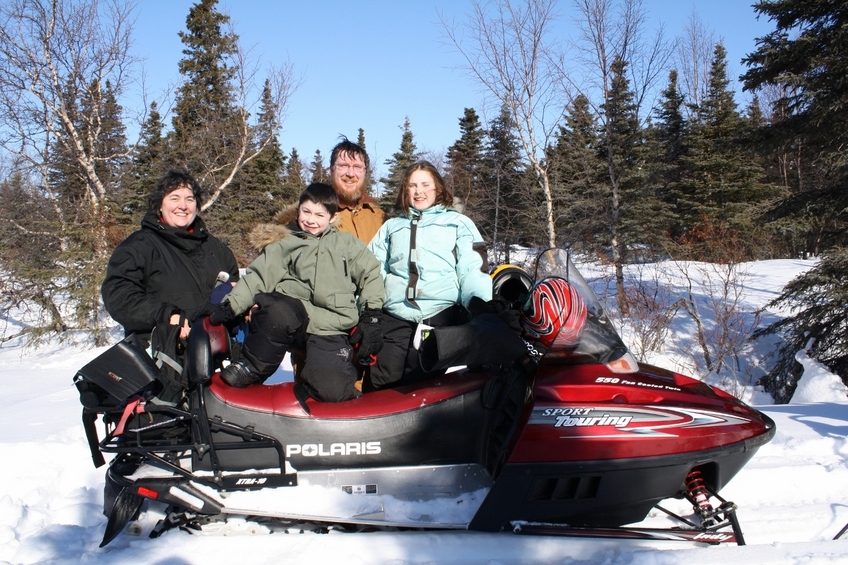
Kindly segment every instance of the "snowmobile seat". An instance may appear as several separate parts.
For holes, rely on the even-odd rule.
[[[307,400],[309,414],[305,411],[295,395],[294,384],[290,382],[267,385],[255,385],[244,388],[233,388],[222,381],[218,372],[210,381],[209,392],[222,402],[242,409],[296,418],[343,419],[375,417],[418,409],[424,406],[437,403],[482,387],[492,377],[488,372],[462,370],[449,373],[422,383],[368,393],[356,399],[336,403],[322,402],[311,399]]]
[[[229,354],[231,346],[227,330],[224,325],[213,326],[207,317],[203,319],[202,323],[193,325],[189,334],[187,347],[186,372],[190,387],[206,383],[215,370],[215,362]]]

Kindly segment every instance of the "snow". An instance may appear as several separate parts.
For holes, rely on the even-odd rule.
[[[679,542],[521,536],[510,533],[489,534],[463,531],[346,533],[264,533],[252,524],[233,525],[225,532],[196,536],[175,529],[154,540],[147,536],[163,509],[149,504],[142,516],[107,547],[99,548],[106,522],[102,512],[103,468],[94,469],[80,421],[81,406],[71,380],[77,369],[103,351],[56,342],[33,349],[11,340],[0,347],[0,563],[254,563],[327,563],[341,560],[352,565],[374,563],[394,564],[567,565],[767,564],[848,562],[848,538],[832,541],[848,519],[848,391],[838,377],[800,351],[797,356],[805,371],[790,405],[776,405],[754,384],[757,371],[747,370],[748,380],[735,377],[736,392],[770,416],[777,423],[777,434],[720,493],[735,503],[748,546],[710,546]],[[752,312],[777,295],[785,283],[813,265],[812,261],[762,261],[746,265],[745,308]],[[675,351],[693,350],[691,329],[681,322],[673,328]],[[749,352],[750,366],[756,368],[774,342],[766,341]],[[421,514],[432,513],[442,522],[465,519],[440,508],[415,508]],[[668,355],[650,361],[676,366],[692,361],[670,349]],[[760,323],[772,321],[785,312],[766,312]],[[670,508],[687,514],[686,503],[671,501]],[[284,365],[275,378],[290,378],[290,366]],[[722,382],[718,375],[705,375],[711,385]],[[660,514],[648,520],[665,520]]]

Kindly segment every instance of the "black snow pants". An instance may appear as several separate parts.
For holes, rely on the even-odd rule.
[[[287,352],[294,350],[307,352],[302,374],[303,385],[309,395],[320,401],[336,402],[356,398],[362,394],[353,387],[358,375],[353,362],[352,348],[346,335],[307,335],[308,316],[300,300],[274,292],[257,294],[253,299],[259,308],[253,311],[250,317],[249,331],[241,348],[241,356],[247,367],[257,376],[266,379],[277,370]]]

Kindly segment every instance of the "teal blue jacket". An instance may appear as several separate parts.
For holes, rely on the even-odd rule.
[[[431,317],[456,304],[467,306],[472,296],[476,296],[487,301],[492,299],[492,280],[483,267],[485,244],[474,223],[467,217],[451,208],[436,205],[421,212],[412,208],[410,215],[393,218],[385,223],[370,242],[369,247],[379,261],[386,288],[385,311],[401,319],[418,322]],[[411,237],[415,221],[415,247],[413,251],[418,277],[411,277],[410,264]]]

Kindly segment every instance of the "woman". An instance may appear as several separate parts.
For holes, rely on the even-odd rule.
[[[189,322],[209,300],[215,286],[222,281],[238,280],[238,266],[232,251],[219,240],[209,234],[203,221],[197,214],[203,195],[201,187],[187,172],[169,171],[161,179],[148,197],[148,210],[141,223],[141,229],[133,233],[115,249],[108,264],[106,277],[101,287],[104,304],[111,317],[122,325],[126,335],[134,333],[147,343],[154,326],[163,322],[180,326],[179,335],[183,340],[188,336]]]
[[[434,166],[426,161],[419,161],[405,170],[395,206],[400,215],[385,223],[370,242],[369,247],[380,263],[386,289],[386,300],[383,307],[384,345],[370,373],[370,391],[415,382],[429,376],[422,369],[413,342],[418,324],[434,327],[452,326],[468,321],[467,308],[474,297],[486,303],[492,299],[492,280],[484,270],[485,243],[473,222],[453,208],[453,195]]]

